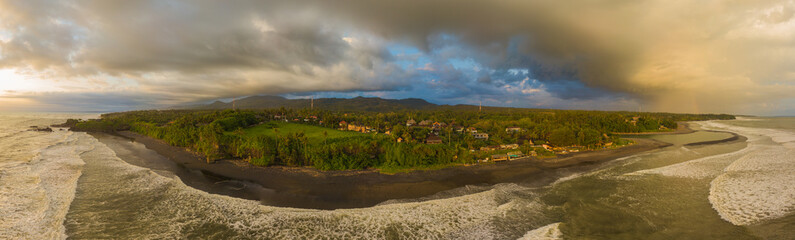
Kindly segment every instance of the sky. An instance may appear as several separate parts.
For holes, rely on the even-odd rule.
[[[256,95],[279,95],[294,98],[346,97],[421,98],[437,104],[477,104],[512,107],[776,115],[795,115],[795,1],[779,0],[579,0],[559,1],[537,0],[409,0],[395,1],[263,0],[251,1],[183,0],[119,1],[114,0],[54,1],[26,0],[0,1],[0,111],[118,111],[155,108]]]

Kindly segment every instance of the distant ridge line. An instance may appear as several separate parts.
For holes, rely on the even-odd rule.
[[[337,98],[292,99],[279,96],[264,95],[262,96],[253,96],[242,98],[238,98],[233,102],[227,103],[220,101],[216,101],[209,104],[200,104],[196,105],[171,107],[171,109],[192,109],[207,110],[236,109],[272,109],[281,108],[296,109],[311,108],[335,111],[361,111],[384,112],[412,110],[430,110],[449,105],[438,105],[419,98],[393,99],[385,99],[377,97],[373,97]],[[465,107],[471,105],[455,105],[458,107]]]

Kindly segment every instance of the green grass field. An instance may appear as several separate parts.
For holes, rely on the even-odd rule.
[[[368,134],[350,131],[343,131],[322,127],[302,124],[279,122],[271,122],[272,124],[268,123],[250,128],[244,129],[245,136],[252,136],[263,135],[276,137],[277,136],[293,133],[303,132],[305,136],[309,139],[310,143],[322,143],[325,137],[323,132],[327,132],[327,139],[350,137],[360,137],[372,135],[373,134]]]

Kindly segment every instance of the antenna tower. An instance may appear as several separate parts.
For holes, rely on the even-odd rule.
[[[483,111],[482,110],[482,99],[479,104],[479,112]]]

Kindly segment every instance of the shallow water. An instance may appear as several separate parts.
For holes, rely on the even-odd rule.
[[[58,131],[52,133],[24,132],[28,125],[58,123],[57,117],[2,115],[0,119],[0,183],[0,239],[105,238],[128,239],[192,238],[215,239],[266,238],[374,239],[734,239],[795,239],[795,226],[793,146],[795,139],[795,119],[766,119],[760,118],[698,123],[702,129],[734,132],[748,138],[747,142],[692,146],[683,146],[688,143],[723,139],[731,134],[700,132],[692,134],[651,136],[675,144],[669,147],[604,163],[553,171],[539,179],[485,186],[469,186],[418,199],[391,200],[370,208],[334,210],[330,211],[272,207],[256,201],[207,193],[185,185],[180,173],[171,166],[144,168],[122,160],[107,146],[87,134]],[[136,161],[148,161],[159,156],[140,156]]]

